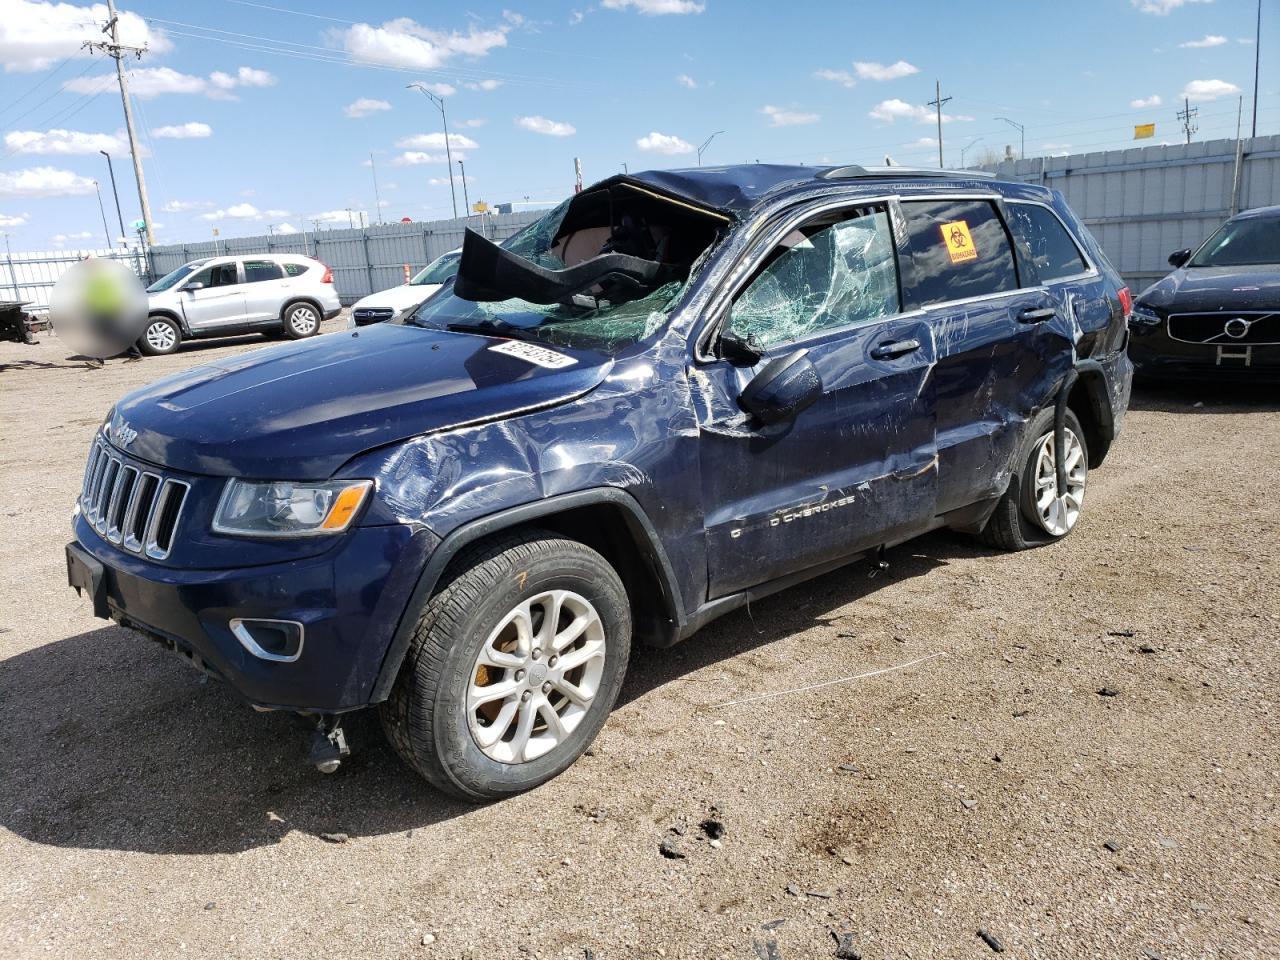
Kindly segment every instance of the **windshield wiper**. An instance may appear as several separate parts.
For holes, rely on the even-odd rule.
[[[453,322],[446,324],[446,329],[453,332],[472,333],[490,336],[506,337],[524,340],[533,339],[528,328],[523,327],[496,319],[488,319],[479,321],[465,321]]]

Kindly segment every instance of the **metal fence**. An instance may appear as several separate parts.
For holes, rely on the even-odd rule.
[[[1236,211],[1280,203],[1280,135],[1243,140],[1239,179],[1235,178],[1237,150],[1236,140],[1220,140],[1055,157],[1012,160],[982,167],[1003,179],[1040,183],[1062,191],[1073,210],[1082,218],[1132,289],[1139,291],[1171,271],[1166,257],[1175,250],[1196,246]]]
[[[191,260],[215,256],[273,253],[290,253],[315,256],[332,269],[335,287],[344,306],[366,295],[402,284],[406,266],[414,273],[441,255],[461,246],[466,227],[497,241],[505,239],[546,212],[537,210],[452,220],[374,225],[363,228],[312,231],[283,235],[268,235],[153,247],[150,252],[153,274],[158,277]]]
[[[47,310],[53,289],[61,275],[71,266],[89,257],[114,259],[123,263],[144,279],[145,261],[136,247],[126,251],[105,249],[90,250],[6,253],[0,263],[0,300],[14,300],[30,304],[27,310],[38,313]]]

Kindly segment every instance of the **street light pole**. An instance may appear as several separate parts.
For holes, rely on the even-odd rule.
[[[961,168],[965,168],[965,156],[968,150],[983,141],[984,137],[977,137],[961,148]]]
[[[713,133],[697,148],[697,165],[702,166],[702,157],[704,152],[715,138],[726,131],[721,130]]]
[[[1020,152],[1019,159],[1025,158],[1025,126],[1010,119],[1003,117],[996,117],[995,119],[1003,121],[1007,123],[1020,131],[1021,140],[1020,141]]]
[[[120,205],[114,175],[112,161],[110,155],[105,151],[100,150],[100,152],[107,160],[112,189],[120,230],[120,237],[123,238],[127,236],[124,229]]]
[[[105,214],[105,209],[103,204],[99,182],[95,178],[94,183],[101,214],[104,230],[104,236],[107,241],[107,248],[110,252],[113,248],[110,237],[110,233]]]
[[[420,81],[408,85],[408,88],[416,88],[437,106],[441,113],[450,183],[453,218],[457,220],[456,194],[453,177],[451,152],[444,99],[429,90]]]
[[[382,210],[376,174],[376,170],[373,152],[370,152],[370,164],[373,182],[375,197],[375,206],[379,225],[383,224],[381,210]]]
[[[469,216],[471,209],[467,188],[464,160],[460,159],[458,162],[464,191],[464,214]]]
[[[1261,0],[1258,0],[1257,7],[1255,41],[1255,70],[1252,111],[1252,137],[1257,138],[1257,132],[1258,87],[1259,77],[1261,27]]]

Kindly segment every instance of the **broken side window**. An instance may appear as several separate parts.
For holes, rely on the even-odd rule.
[[[887,209],[875,207],[824,215],[791,231],[771,253],[732,307],[728,328],[733,333],[764,348],[792,341],[822,330],[868,322],[900,311],[897,270]]]

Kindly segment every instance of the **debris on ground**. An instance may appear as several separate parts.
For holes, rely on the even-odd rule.
[[[855,946],[853,933],[848,931],[840,932],[833,931],[832,934],[836,941],[834,956],[837,960],[862,960],[862,955]]]
[[[1122,638],[1131,638],[1135,635],[1135,631],[1132,629],[1122,629],[1120,630],[1107,631],[1107,635],[1111,637]]]
[[[1113,841],[1107,840],[1102,843],[1103,848],[1110,852],[1117,853],[1120,851],[1120,846]]]
[[[1137,651],[1141,654],[1152,654],[1157,652],[1156,648],[1150,644],[1144,643],[1138,646]]]
[[[980,928],[976,934],[990,947],[993,952],[1000,953],[1004,952],[1004,947],[1000,940],[984,928]]]
[[[684,859],[686,854],[677,847],[674,837],[665,837],[660,844],[659,851],[662,856],[668,859]]]
[[[1118,689],[1106,686],[1103,686],[1096,691],[1099,696],[1106,697],[1114,697],[1118,696],[1120,692]]]
[[[724,834],[725,828],[723,823],[713,818],[704,819],[700,824],[700,828],[708,839],[713,840],[719,840]]]
[[[785,889],[786,893],[792,896],[798,897],[802,895],[802,889],[797,885],[793,883],[786,885]]]
[[[334,844],[342,844],[348,842],[350,836],[343,832],[323,832],[319,834],[321,840]]]

